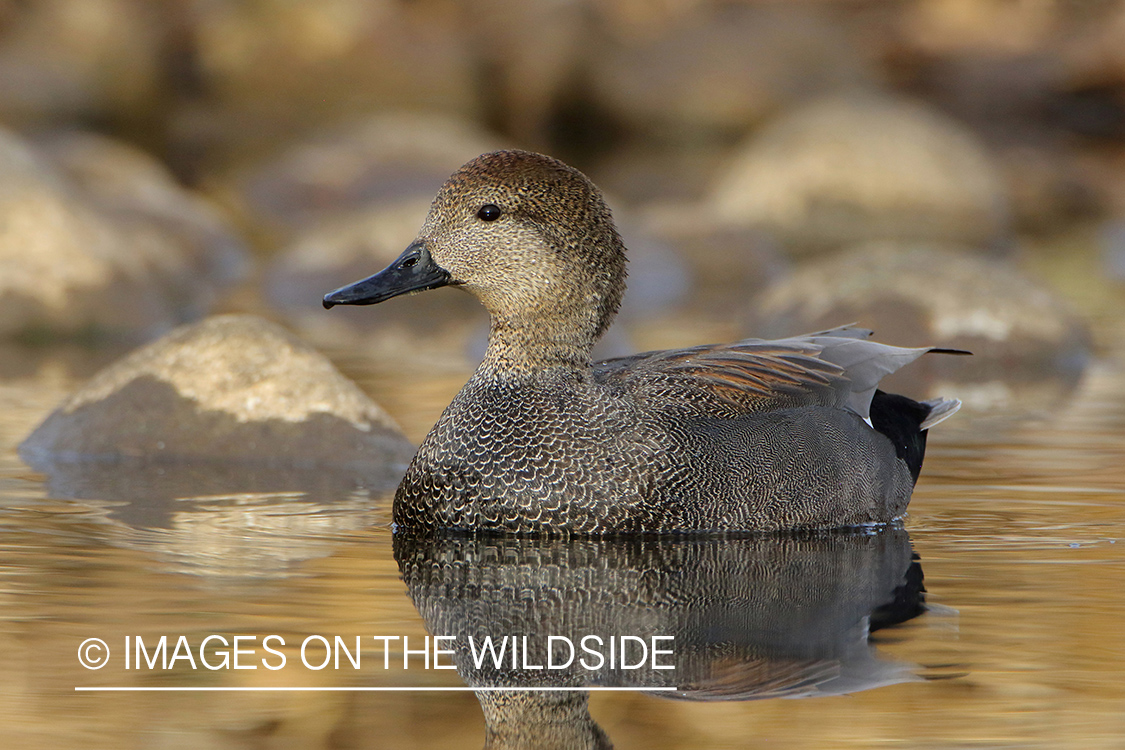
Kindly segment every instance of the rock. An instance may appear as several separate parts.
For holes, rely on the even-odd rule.
[[[599,9],[612,16],[604,26],[610,29],[610,41],[594,47],[590,79],[597,104],[628,129],[689,142],[702,138],[744,133],[747,127],[806,97],[871,80],[873,76],[857,51],[842,32],[839,21],[823,6],[790,7],[728,4],[724,6],[685,4],[654,12],[650,9],[632,18],[622,16],[623,7]]]
[[[272,323],[250,316],[215,316],[200,323],[178,329],[103,370],[55,410],[20,446],[21,457],[34,467],[48,471],[52,464],[124,462],[167,465],[208,462],[347,473],[370,485],[397,481],[414,450],[390,417],[324,357]]]
[[[517,139],[524,147],[550,153],[561,120],[575,116],[574,93],[575,80],[580,80],[580,65],[590,57],[588,52],[595,36],[593,8],[584,3],[556,2],[528,2],[524,0],[475,0],[470,3],[457,3],[461,26],[456,34],[468,40],[478,72],[478,89],[482,95],[484,120]]]
[[[766,233],[751,227],[735,227],[716,224],[705,205],[685,201],[667,202],[649,203],[639,217],[644,233],[670,246],[689,269],[694,285],[694,303],[705,310],[729,318],[732,311],[745,312],[749,299],[790,272],[792,263],[775,240]],[[630,289],[633,274],[630,268]]]
[[[267,230],[290,232],[303,229],[381,204],[414,197],[425,198],[427,205],[450,174],[471,158],[501,146],[498,140],[465,121],[453,118],[391,111],[324,131],[237,177],[234,192],[251,220],[263,224]]]
[[[90,202],[108,216],[140,233],[160,234],[174,244],[188,263],[192,277],[213,287],[241,281],[249,269],[248,251],[244,242],[238,237],[211,203],[180,185],[165,166],[147,154],[127,144],[89,132],[61,131],[38,138],[35,144],[76,186]]]
[[[326,313],[321,303],[324,293],[378,272],[398,257],[415,238],[429,208],[430,198],[407,199],[329,221],[303,233],[267,270],[263,282],[263,298],[306,335],[323,344],[414,357],[430,362],[444,353],[446,359],[465,367],[483,356],[488,327],[487,313],[477,300],[457,289],[446,289],[377,306],[354,308],[340,307]],[[685,300],[692,283],[685,263],[670,243],[655,237],[628,218],[618,222],[629,250],[629,284],[619,316],[620,325],[610,329],[609,347],[599,347],[598,356],[618,356],[633,352],[622,333],[633,325],[645,325]]]
[[[99,168],[83,181],[73,180],[45,156],[14,135],[0,129],[0,264],[5,270],[0,277],[0,337],[84,337],[100,335],[145,338],[201,315],[211,302],[219,279],[229,280],[235,269],[218,270],[230,261],[203,259],[238,257],[237,242],[223,230],[217,219],[172,185],[156,164],[123,147],[118,148],[98,139],[83,142],[97,144]],[[132,176],[138,163],[144,163],[150,185],[156,173],[164,178],[159,198]],[[130,187],[111,199],[113,180]],[[182,199],[179,217],[173,205]],[[215,266],[210,276],[204,272],[210,264]],[[209,249],[221,244],[221,253]]]
[[[1116,282],[1125,282],[1125,218],[1108,221],[1102,226],[1099,235],[1105,273]]]
[[[191,39],[203,96],[197,96],[178,113],[174,132],[186,143],[202,143],[214,167],[275,151],[279,146],[325,126],[376,111],[400,109],[436,112],[471,118],[480,113],[480,86],[460,14],[446,3],[402,3],[395,0],[336,0],[312,3],[287,0],[264,0],[252,3],[191,3]]]
[[[1008,230],[1007,199],[1000,174],[992,159],[971,132],[920,103],[869,94],[823,98],[787,114],[763,129],[734,157],[728,171],[712,192],[717,221],[734,226],[755,226],[774,233],[792,252],[807,253],[871,239],[938,240],[985,246],[1004,238]]]
[[[82,119],[107,121],[143,120],[159,99],[163,43],[171,15],[166,3],[150,3],[143,0],[58,0],[51,2],[5,4],[2,9],[3,34],[0,38],[0,121],[13,125],[39,127]]]
[[[384,343],[386,352],[397,350],[418,354],[420,338],[434,344],[435,351],[455,349],[468,330],[487,323],[487,314],[477,301],[460,290],[447,289],[371,307],[324,309],[321,300],[327,292],[378,272],[399,256],[414,239],[426,216],[432,196],[405,199],[363,211],[356,210],[307,229],[271,264],[263,278],[263,298],[301,331],[321,342],[356,348],[361,339],[365,348],[379,350]],[[403,339],[414,341],[414,345],[402,346]]]
[[[732,145],[719,140],[711,140],[689,145],[672,143],[658,139],[636,138],[616,144],[583,167],[583,171],[605,192],[619,197],[631,205],[642,206],[649,204],[696,204],[704,202],[708,198],[716,175],[728,165]]]
[[[620,212],[615,215],[617,225],[628,252],[628,279],[626,291],[617,317],[627,324],[645,320],[676,307],[685,301],[695,281],[692,272],[675,243],[648,230],[626,212]]]
[[[834,257],[811,262],[765,292],[760,301],[755,335],[773,337],[826,328],[852,322],[875,330],[880,342],[905,346],[934,345],[972,350],[972,358],[926,356],[908,370],[967,380],[997,379],[1001,381],[1046,377],[1078,378],[1090,355],[1090,337],[1085,324],[1066,302],[1004,261],[982,258],[965,251],[921,243],[878,242],[856,246]]]

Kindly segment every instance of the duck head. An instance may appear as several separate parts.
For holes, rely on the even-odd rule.
[[[438,193],[416,240],[387,268],[373,276],[329,293],[323,298],[326,309],[338,304],[371,305],[399,295],[452,285],[475,295],[491,314],[492,326],[488,355],[535,360],[547,365],[556,361],[588,363],[590,348],[608,327],[619,306],[624,289],[625,251],[600,191],[583,174],[557,160],[539,154],[512,150],[487,153],[469,162],[451,176]]]

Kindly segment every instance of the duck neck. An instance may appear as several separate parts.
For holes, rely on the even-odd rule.
[[[493,315],[485,357],[478,370],[481,374],[498,377],[532,377],[545,372],[572,373],[582,377],[589,371],[591,360],[590,354],[595,335],[568,321],[546,319],[540,316],[528,318],[518,316],[504,317]]]

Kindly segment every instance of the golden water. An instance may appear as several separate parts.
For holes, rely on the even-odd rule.
[[[125,636],[232,634],[281,635],[291,661],[304,636],[407,635],[416,644],[426,633],[393,560],[386,496],[317,497],[306,493],[194,497],[182,487],[161,524],[136,523],[123,499],[54,499],[44,477],[23,466],[14,447],[96,364],[39,351],[31,365],[0,382],[0,741],[4,748],[476,748],[484,742],[482,712],[472,693],[386,692],[75,692],[88,686],[462,686],[455,672],[397,668],[353,670],[124,670],[116,660],[104,671],[83,670],[75,656],[85,638],[103,638],[120,660]],[[996,419],[969,409],[935,431],[906,525],[925,573],[929,613],[873,636],[879,657],[909,665],[918,679],[843,696],[742,702],[690,703],[636,693],[596,693],[590,711],[619,748],[769,747],[774,748],[1125,748],[1125,368],[1121,351],[1103,351],[1076,389],[1051,408],[1016,419]],[[448,370],[408,377],[352,357],[341,364],[401,420],[412,439],[420,439],[467,373]]]

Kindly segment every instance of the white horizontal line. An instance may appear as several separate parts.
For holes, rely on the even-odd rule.
[[[621,691],[639,692],[662,691],[677,691],[678,687],[611,687],[601,686],[579,687],[529,687],[489,686],[479,687],[455,686],[449,687],[427,686],[403,687],[310,687],[288,686],[250,687],[224,687],[220,686],[184,687],[96,686],[91,687],[74,687],[75,691],[98,692],[278,692],[301,691],[354,692],[455,692],[472,691],[495,692],[598,692]]]
[[[1075,493],[1098,494],[1122,494],[1122,489],[1103,487],[1092,487],[1053,485],[1016,485],[980,485],[979,488],[983,489],[1047,493],[1063,493],[1070,494]]]

